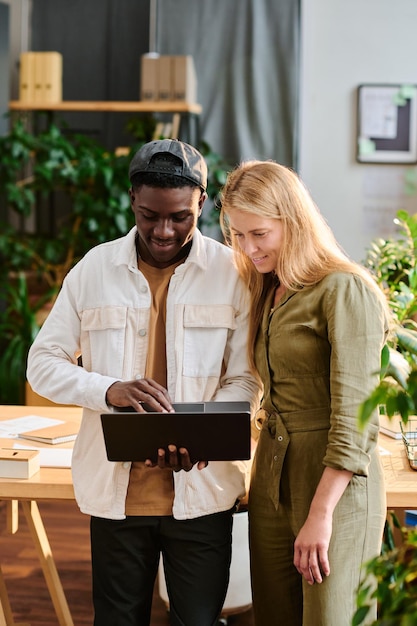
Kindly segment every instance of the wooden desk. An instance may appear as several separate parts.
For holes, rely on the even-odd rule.
[[[0,500],[8,500],[8,531],[13,534],[18,531],[18,506],[19,500],[28,525],[40,562],[60,626],[73,626],[73,622],[56,567],[36,500],[74,500],[74,493],[70,468],[41,468],[39,472],[29,479],[18,479],[0,478]],[[81,408],[25,406],[4,406],[0,407],[0,419],[5,420],[20,417],[31,414],[71,421],[80,422],[82,413]],[[5,583],[0,566],[0,626],[24,626],[14,623]],[[31,445],[27,440],[13,440],[26,445]],[[64,448],[72,447],[72,443],[58,445]],[[35,443],[36,447],[42,446]],[[49,447],[46,443],[43,447]]]
[[[73,622],[54,561],[49,543],[36,501],[41,500],[74,500],[74,494],[70,469],[41,468],[39,472],[29,479],[0,479],[0,500],[10,501],[10,509],[14,514],[9,517],[9,529],[12,533],[17,531],[16,519],[17,505],[20,502],[27,520],[59,622],[60,626],[73,626]],[[410,469],[405,454],[403,443],[380,434],[379,444],[384,449],[392,453],[381,457],[385,475],[388,508],[417,508],[417,472]],[[10,419],[32,414],[72,421],[81,421],[81,408],[26,406],[4,406],[0,407],[0,419]],[[5,585],[0,569],[0,626],[19,626],[14,623]],[[71,442],[58,447],[72,447]]]
[[[387,504],[388,509],[417,509],[417,471],[411,469],[408,462],[402,440],[396,440],[380,433],[379,442],[381,448],[391,453],[390,455],[382,455],[381,458],[383,466],[386,486]]]

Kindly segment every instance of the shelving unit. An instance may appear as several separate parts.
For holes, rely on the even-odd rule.
[[[198,145],[200,138],[199,120],[202,109],[201,104],[190,103],[183,101],[63,101],[52,103],[26,102],[15,100],[9,102],[9,110],[19,112],[43,112],[48,113],[52,122],[55,112],[86,112],[133,113],[142,114],[146,113],[165,114],[172,114],[174,123],[179,120],[181,138],[194,145]]]

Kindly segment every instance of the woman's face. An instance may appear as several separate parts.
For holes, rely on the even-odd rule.
[[[281,221],[277,219],[259,217],[258,215],[251,213],[247,213],[236,210],[232,210],[229,214],[229,220],[231,232],[233,236],[244,253],[249,257],[256,268],[261,273],[268,273],[277,269],[277,265],[278,256],[282,243],[283,226]]]

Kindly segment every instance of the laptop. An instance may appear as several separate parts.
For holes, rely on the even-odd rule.
[[[121,410],[116,412],[100,414],[108,461],[143,461],[150,459],[155,462],[158,448],[167,448],[169,444],[187,448],[192,461],[225,461],[250,459],[250,407],[248,402],[203,402],[199,403],[173,403],[175,413],[164,413],[152,412],[138,413],[132,410]]]

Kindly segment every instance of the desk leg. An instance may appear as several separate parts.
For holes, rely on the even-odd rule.
[[[0,626],[13,626],[14,622],[8,596],[6,587],[2,572],[0,567]]]
[[[18,500],[11,500],[6,502],[7,520],[6,526],[9,534],[15,534],[18,530],[19,521],[18,510]]]
[[[32,537],[37,550],[45,578],[58,619],[60,626],[74,626],[72,618],[55,564],[49,542],[36,501],[21,501],[22,507],[25,514]]]
[[[14,622],[11,608],[6,587],[2,571],[0,566],[0,626],[31,626],[26,623],[18,623]]]

